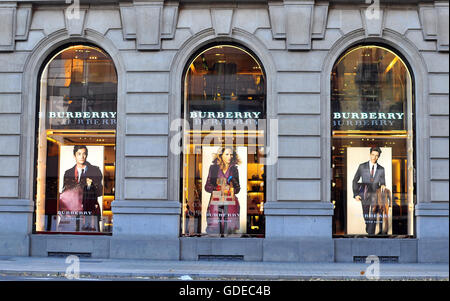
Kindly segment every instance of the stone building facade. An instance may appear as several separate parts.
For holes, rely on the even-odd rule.
[[[205,256],[235,256],[251,261],[351,262],[370,254],[404,262],[448,262],[449,142],[449,28],[449,1],[375,1],[372,5],[358,0],[317,1],[313,0],[273,0],[198,1],[184,0],[86,1],[0,0],[0,255],[29,256],[48,256],[52,254],[86,254],[99,258],[132,258],[198,260]],[[194,54],[211,45],[223,44],[246,48],[258,60],[265,72],[266,119],[277,120],[277,128],[268,130],[267,139],[278,145],[277,163],[266,166],[265,176],[264,231],[261,237],[197,237],[183,236],[182,168],[183,156],[171,151],[171,142],[178,133],[172,122],[183,116],[183,77]],[[408,235],[376,237],[337,235],[333,232],[334,214],[333,195],[331,75],[333,67],[346,51],[359,45],[384,47],[401,57],[411,74],[414,105],[412,112],[414,163],[413,231]],[[85,233],[37,233],[36,228],[36,176],[38,138],[39,88],[42,69],[55,52],[71,45],[87,45],[98,47],[110,56],[117,72],[117,120],[115,150],[115,198],[111,207],[114,223],[110,235],[89,235]]]

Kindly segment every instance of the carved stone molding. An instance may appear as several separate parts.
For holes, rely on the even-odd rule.
[[[32,4],[22,4],[17,8],[16,17],[16,30],[15,39],[18,41],[23,41],[28,39],[28,35],[32,16]]]
[[[314,14],[312,30],[312,39],[322,39],[325,37],[325,33],[327,21],[328,13],[328,3],[317,3],[314,7]]]
[[[422,28],[424,39],[428,41],[432,40],[437,41],[437,47],[438,51],[449,52],[449,5],[448,1],[437,1],[433,4],[419,4],[419,16]]]
[[[284,4],[281,2],[269,2],[269,14],[272,30],[272,37],[275,39],[285,39],[286,37],[286,24],[284,16],[285,16],[285,11]]]
[[[73,15],[71,15],[71,13],[68,8],[65,11],[65,16],[66,28],[69,35],[69,36],[73,37],[78,36],[83,36],[84,34],[84,30],[85,20],[88,8],[81,8]]]
[[[320,2],[316,3],[310,0],[286,0],[282,2],[269,2],[268,4],[272,30],[272,37],[275,39],[286,39],[287,50],[311,50],[312,39],[320,39],[324,38],[328,14],[328,2]]]
[[[215,31],[216,36],[223,36],[230,35],[231,33],[231,27],[233,15],[233,9],[223,8],[212,8],[211,10],[211,14],[212,24]]]
[[[163,0],[159,1],[134,1],[131,3],[120,3],[120,9],[124,39],[131,40],[136,40],[136,46],[138,50],[160,50],[161,46],[161,39],[171,39],[174,37],[176,25],[178,17],[178,1],[167,2],[165,5]]]
[[[363,7],[365,8],[360,8],[360,10],[366,37],[381,37],[383,33],[384,21],[385,13],[384,8],[371,9],[371,7]]]
[[[135,9],[136,25],[136,43],[137,49],[142,50],[159,50],[161,42],[160,38],[161,30],[162,16],[162,12],[163,2],[146,3],[134,2]]]
[[[121,3],[119,7],[120,9],[120,13],[122,25],[122,31],[124,39],[129,40],[136,39],[136,26],[135,13],[135,9],[132,3]]]
[[[0,3],[0,51],[13,51],[15,43],[16,21],[16,3]]]
[[[311,39],[312,31],[313,16],[314,3],[303,3],[299,4],[295,3],[285,2],[286,16],[286,44],[288,49],[293,50],[307,50],[311,49]]]
[[[161,39],[173,39],[175,35],[175,33],[178,17],[178,2],[176,1],[172,2],[168,2],[166,1],[164,6],[163,9],[162,24],[161,33]]]
[[[19,5],[15,2],[0,2],[0,52],[7,51],[14,51],[15,47],[15,41],[20,41],[27,40],[31,21],[32,11],[32,4],[21,4]]]

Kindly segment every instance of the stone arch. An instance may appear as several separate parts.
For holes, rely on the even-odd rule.
[[[266,115],[268,120],[276,118],[277,114],[276,97],[276,70],[274,62],[270,52],[262,42],[253,35],[243,30],[238,29],[234,29],[230,36],[216,36],[214,30],[208,29],[196,34],[186,41],[179,49],[172,62],[169,87],[171,92],[169,96],[169,120],[172,121],[181,118],[181,102],[183,99],[181,94],[182,88],[182,78],[185,68],[193,54],[209,44],[222,42],[227,43],[233,43],[244,46],[250,50],[258,59],[261,63],[265,71],[266,77]],[[181,156],[173,154],[169,148],[169,179],[168,188],[180,187],[180,164]],[[276,181],[267,180],[267,200],[276,200]],[[179,193],[178,189],[169,189],[168,194],[169,200],[175,200],[179,201]],[[267,179],[276,179],[276,170],[275,166],[267,166]],[[169,144],[175,135],[174,131],[169,131]],[[268,126],[267,131],[267,137],[270,137],[270,129]]]
[[[19,185],[21,194],[20,197],[29,200],[33,200],[34,173],[35,147],[35,139],[34,135],[35,131],[36,114],[37,88],[39,81],[40,71],[43,65],[52,53],[59,48],[76,43],[94,45],[104,50],[111,58],[115,66],[118,80],[117,101],[117,112],[125,112],[125,95],[126,91],[125,80],[126,73],[123,60],[119,51],[109,39],[93,30],[86,30],[84,36],[80,37],[70,37],[64,29],[53,33],[38,43],[27,58],[23,72],[22,85],[22,99],[23,111],[21,123],[24,127],[21,139],[21,155],[20,178],[24,179]],[[122,165],[124,149],[123,148],[124,143],[119,135],[117,135],[116,152],[116,164],[118,167],[115,174],[119,177],[123,174]],[[117,132],[121,132],[125,122],[124,118],[124,114],[117,114]],[[123,193],[123,184],[119,180],[116,184],[116,199],[121,198]]]
[[[335,63],[341,55],[354,46],[362,44],[366,45],[371,43],[381,46],[386,46],[401,56],[408,68],[412,78],[413,86],[413,97],[416,129],[415,134],[416,139],[415,144],[415,154],[421,154],[422,159],[415,158],[416,178],[429,179],[429,146],[423,142],[429,140],[427,96],[429,87],[427,77],[427,70],[425,62],[419,51],[415,45],[397,32],[390,30],[385,30],[382,37],[366,37],[363,30],[359,30],[342,37],[330,49],[322,67],[321,90],[321,135],[323,139],[322,158],[327,162],[331,162],[331,157],[330,114],[331,108],[330,95],[331,83],[330,79],[331,71]],[[328,164],[323,164],[322,169],[323,179],[325,180],[322,190],[323,199],[327,201],[331,199],[331,186],[332,172]],[[418,203],[424,200],[426,203],[426,196],[429,195],[430,184],[422,181],[417,181],[416,194]]]

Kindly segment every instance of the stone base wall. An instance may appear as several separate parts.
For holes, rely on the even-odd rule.
[[[53,1],[44,5],[39,1],[0,1],[0,238],[0,254],[28,256],[32,228],[34,193],[36,107],[39,73],[47,58],[58,48],[71,43],[90,43],[102,48],[112,57],[118,73],[118,98],[116,161],[116,204],[113,208],[114,218],[113,234],[109,242],[80,238],[86,248],[107,248],[95,253],[99,256],[161,258],[194,258],[198,250],[215,250],[216,242],[182,240],[180,252],[179,226],[181,210],[180,201],[180,156],[171,150],[172,139],[177,133],[171,130],[171,122],[181,116],[183,70],[191,56],[200,48],[215,42],[232,42],[249,48],[260,60],[267,75],[267,117],[278,121],[276,163],[268,168],[267,179],[266,238],[263,243],[250,241],[248,245],[258,250],[250,260],[288,260],[349,260],[347,248],[358,244],[336,242],[333,249],[332,230],[332,212],[325,207],[331,203],[330,98],[330,72],[335,61],[345,50],[358,44],[371,42],[391,47],[405,58],[414,76],[416,193],[417,203],[446,204],[448,213],[417,215],[418,261],[449,261],[441,253],[449,235],[440,228],[448,225],[449,155],[449,134],[449,58],[448,1],[430,1],[405,4],[380,4],[376,19],[363,1],[235,1],[231,3],[206,2],[200,5],[187,1],[162,1],[110,1],[105,6],[96,1],[85,1],[77,11],[70,11],[64,1]],[[60,239],[51,240],[37,237],[31,239],[32,254],[45,254],[51,245],[65,244]],[[312,254],[311,250],[322,245],[323,253]],[[434,256],[430,244],[439,247]],[[407,255],[405,261],[415,260],[413,255]],[[312,203],[322,204],[316,208],[308,208]],[[137,249],[132,250],[131,243],[136,241]],[[249,254],[242,243],[242,254]],[[164,248],[173,248],[164,254]],[[167,237],[166,244],[160,238]]]

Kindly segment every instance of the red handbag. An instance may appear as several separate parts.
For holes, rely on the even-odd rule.
[[[83,195],[83,191],[80,186],[76,186],[76,187],[64,190],[65,191],[60,194],[59,203],[59,211],[82,211],[83,209],[82,205]]]

